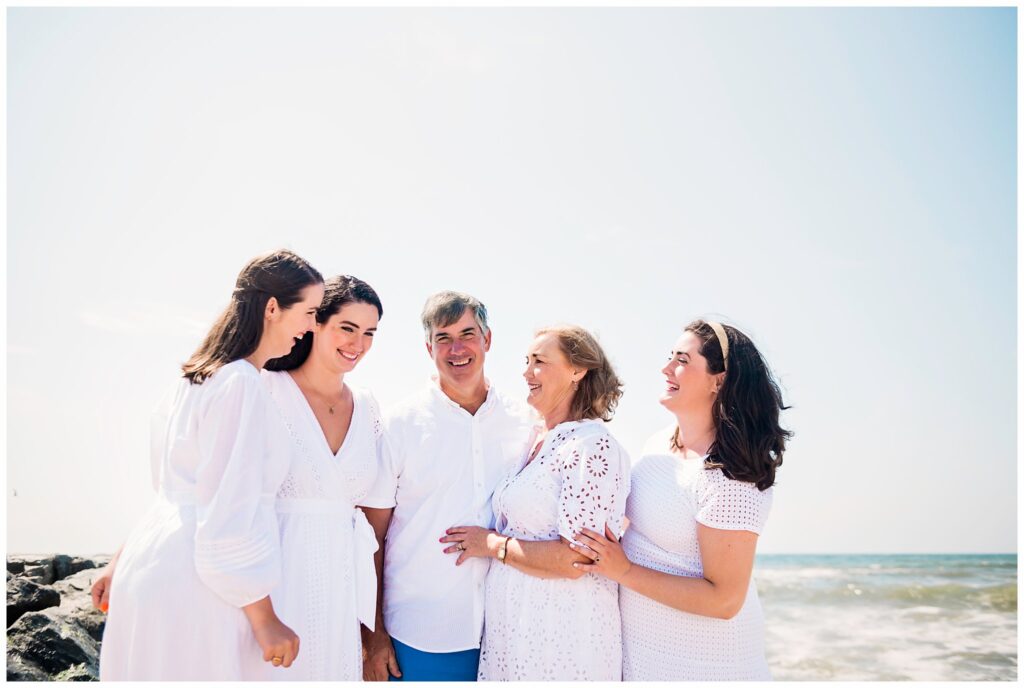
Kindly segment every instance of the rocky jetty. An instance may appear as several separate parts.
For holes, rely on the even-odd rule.
[[[110,556],[82,557],[58,554],[54,555],[12,555],[7,557],[7,680],[78,681],[98,680],[99,650],[105,619],[104,614],[92,606],[90,592],[92,582],[99,569],[108,563]]]

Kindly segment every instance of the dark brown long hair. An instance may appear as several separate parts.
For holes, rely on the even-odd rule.
[[[257,349],[263,333],[265,309],[270,298],[274,297],[282,309],[288,309],[300,300],[302,290],[309,286],[324,282],[321,274],[306,261],[290,250],[277,250],[253,258],[239,273],[230,303],[213,325],[200,346],[182,366],[183,376],[195,384],[201,384],[222,366],[250,355]]]
[[[706,468],[721,468],[727,478],[754,483],[762,492],[774,484],[776,471],[782,464],[785,445],[793,433],[779,426],[780,411],[790,408],[783,403],[781,391],[764,358],[747,336],[735,327],[722,324],[728,340],[728,367],[726,371],[721,345],[713,329],[706,321],[698,319],[687,325],[684,330],[693,333],[700,341],[700,353],[706,360],[710,374],[726,373],[712,408],[716,436],[705,461]]]
[[[584,377],[578,381],[577,388],[570,405],[570,419],[600,419],[606,422],[612,419],[618,402],[622,395],[622,383],[600,345],[593,335],[582,327],[571,325],[562,325],[539,329],[534,336],[551,333],[555,335],[562,351],[574,367],[582,368],[588,371]]]
[[[321,324],[325,323],[348,303],[364,303],[376,307],[379,317],[383,316],[382,304],[375,290],[366,282],[350,275],[341,275],[326,279],[325,284],[325,295],[316,313],[316,321]],[[273,371],[285,371],[297,369],[306,361],[312,350],[314,334],[308,331],[302,339],[297,342],[286,356],[270,360],[264,365],[265,369]]]

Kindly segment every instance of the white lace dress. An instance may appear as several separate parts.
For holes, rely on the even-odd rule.
[[[152,459],[154,482],[160,497],[126,541],[112,580],[109,610],[101,648],[100,673],[101,680],[240,680],[257,678],[265,664],[242,607],[265,597],[279,581],[281,570],[274,498],[287,470],[287,439],[278,413],[252,364],[241,360],[223,366],[201,386],[182,379],[153,416]]]
[[[703,459],[683,459],[669,452],[670,429],[654,434],[632,472],[632,491],[628,497],[626,514],[631,523],[621,542],[630,561],[649,568],[681,576],[698,577],[704,576],[697,536],[697,523],[724,530],[745,530],[760,534],[771,508],[773,488],[761,492],[754,484],[726,478],[720,469],[704,469]],[[733,619],[717,619],[676,610],[623,587],[620,592],[623,650],[623,680],[639,681],[771,680],[764,652],[764,626],[762,612],[752,576],[743,608]]]
[[[617,583],[590,573],[578,579],[542,579],[492,561],[486,581],[484,636],[481,648],[479,676],[480,680],[619,680],[621,675],[621,649]],[[570,540],[584,527],[603,533],[606,521],[616,533],[621,531],[629,480],[629,458],[600,420],[562,423],[550,431],[535,459],[524,466],[527,457],[496,487],[493,502],[499,532],[527,541]]]
[[[270,594],[277,614],[301,638],[298,658],[287,671],[266,666],[263,679],[357,681],[362,679],[360,622],[373,629],[376,599],[376,578],[372,556],[377,548],[376,538],[362,511],[356,508],[376,479],[382,426],[377,402],[369,392],[352,387],[354,410],[349,430],[337,455],[333,454],[310,406],[289,373],[263,371],[264,382],[281,410],[291,440],[289,470],[277,494],[276,509],[280,532],[283,567],[282,583]]]

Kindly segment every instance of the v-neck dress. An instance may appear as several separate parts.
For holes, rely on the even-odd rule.
[[[617,583],[591,573],[576,579],[535,577],[510,566],[492,561],[486,581],[485,617],[479,674],[480,680],[579,680],[618,681],[621,677],[621,630]],[[617,533],[621,533],[630,478],[628,456],[600,420],[561,423],[550,430],[532,462],[526,455],[495,489],[493,503],[499,533],[527,541],[571,540],[584,527],[603,533],[606,523]]]
[[[376,579],[373,558],[378,543],[362,511],[357,508],[376,479],[383,428],[377,402],[370,392],[352,387],[354,410],[348,432],[337,454],[333,453],[313,412],[297,384],[287,372],[262,371],[263,380],[281,412],[290,438],[289,470],[277,494],[276,507],[281,543],[283,568],[281,583],[270,595],[277,615],[300,636],[299,657],[285,672],[268,666],[265,680],[362,680],[361,623],[373,629],[376,599]]]

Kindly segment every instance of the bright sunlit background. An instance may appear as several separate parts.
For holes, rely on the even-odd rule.
[[[717,316],[749,333],[777,372],[789,404],[783,423],[794,430],[760,552],[1016,552],[1016,10],[1004,9],[171,9],[8,9],[8,552],[112,552],[151,502],[147,415],[225,303],[241,266],[256,252],[289,246],[327,274],[354,273],[377,288],[386,310],[374,349],[349,380],[372,389],[385,407],[421,386],[432,372],[417,318],[426,296],[439,289],[467,290],[488,304],[495,334],[487,374],[501,389],[523,396],[522,357],[534,328],[563,320],[595,330],[627,385],[612,430],[636,459],[646,437],[672,419],[658,404],[663,361],[684,323],[697,316]]]

